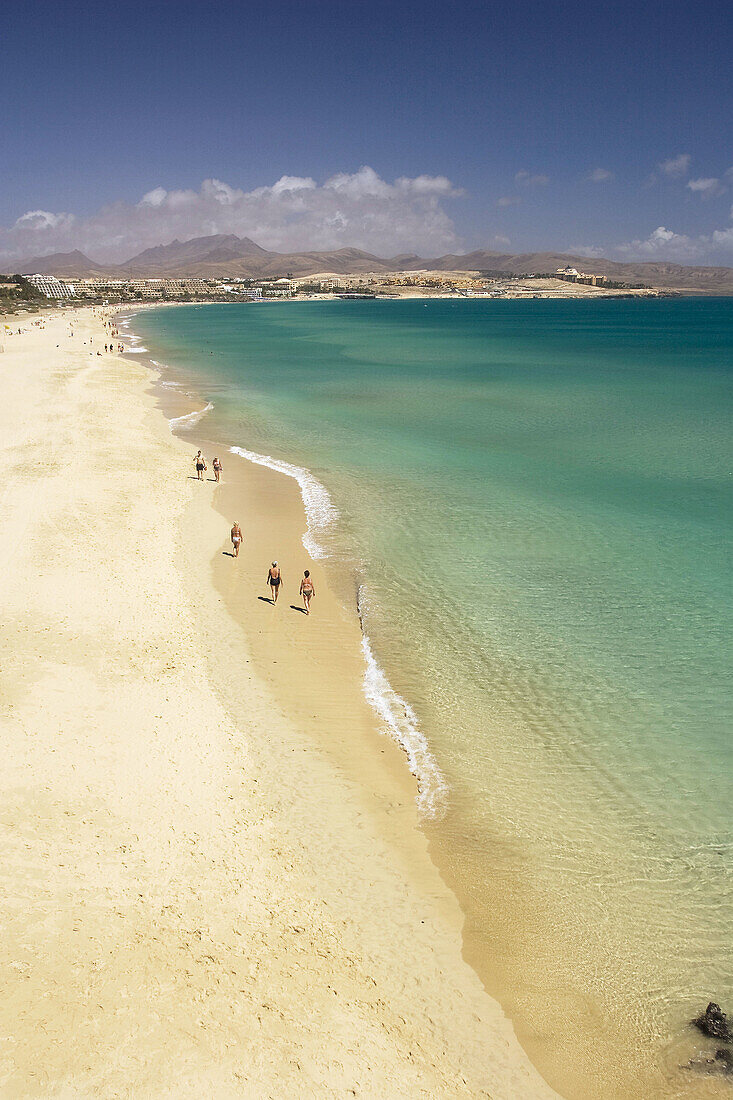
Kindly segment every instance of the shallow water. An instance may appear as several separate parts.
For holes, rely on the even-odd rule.
[[[599,1032],[619,1030],[630,1014],[640,1037],[671,1065],[670,1043],[688,1017],[711,997],[733,1007],[731,668],[733,654],[732,531],[733,303],[728,299],[667,299],[643,301],[358,301],[193,307],[136,316],[133,325],[159,360],[181,371],[215,407],[207,414],[206,435],[306,469],[324,485],[339,516],[312,514],[310,539],[344,566],[344,598],[352,593],[354,568],[362,588],[361,611],[372,650],[426,742],[437,768],[421,776],[421,796],[438,863],[465,906],[470,957],[503,959],[492,971],[534,1041],[562,1046],[562,1027],[596,1015]]]

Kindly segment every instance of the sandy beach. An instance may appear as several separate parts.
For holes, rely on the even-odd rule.
[[[520,1048],[510,1023],[461,957],[461,912],[430,861],[418,824],[414,786],[399,749],[382,734],[360,688],[363,670],[358,627],[313,565],[318,593],[310,619],[291,609],[304,566],[302,507],[295,482],[226,454],[223,486],[195,482],[191,446],[173,436],[151,390],[153,373],[139,361],[96,352],[105,342],[101,316],[86,310],[48,315],[42,328],[20,319],[0,358],[3,505],[0,522],[7,564],[2,579],[2,890],[0,1091],[7,1097],[443,1096],[542,1097],[554,1096]],[[271,557],[281,562],[286,585],[277,609],[259,599]],[[228,531],[238,518],[246,540],[238,562],[229,557]]]

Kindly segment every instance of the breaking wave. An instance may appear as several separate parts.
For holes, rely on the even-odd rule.
[[[318,543],[316,535],[332,525],[338,514],[325,487],[306,469],[269,456],[256,453],[244,448],[233,446],[230,451],[256,464],[264,466],[289,476],[298,482],[307,518],[307,530],[303,538],[303,545],[313,559],[327,557],[326,550]]]
[[[417,804],[420,814],[432,820],[439,820],[446,813],[448,798],[448,786],[429,748],[427,740],[420,729],[417,717],[411,706],[395,691],[377,660],[372,649],[369,637],[364,628],[364,587],[360,586],[358,594],[359,615],[362,628],[362,649],[365,661],[363,688],[366,699],[383,722],[386,732],[404,749],[410,770],[418,784]]]
[[[169,423],[171,430],[190,428],[200,421],[204,415],[214,408],[213,402],[209,402],[204,408],[178,417],[170,418]]]

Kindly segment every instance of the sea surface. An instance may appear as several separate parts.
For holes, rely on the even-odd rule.
[[[402,737],[419,785],[418,799],[434,857],[464,907],[466,955],[508,1011],[529,1049],[552,1065],[581,1061],[575,1095],[586,1095],[603,1048],[628,1033],[639,1040],[627,1072],[641,1082],[649,1057],[667,1074],[668,1095],[687,1095],[679,1060],[696,1046],[685,1023],[712,998],[733,1013],[733,753],[731,745],[733,644],[733,299],[463,301],[341,301],[186,307],[138,315],[131,325],[173,380],[196,389],[207,417],[195,429],[298,477],[309,512],[309,549],[326,558],[346,601],[359,601],[365,635],[365,687],[391,735]],[[634,1094],[612,1072],[596,1096]]]

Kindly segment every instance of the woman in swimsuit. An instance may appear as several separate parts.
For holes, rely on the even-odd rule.
[[[223,467],[218,457],[215,457],[212,464],[215,475],[215,479],[217,483],[220,481],[220,475]]]
[[[203,480],[203,472],[207,469],[204,457],[203,456],[201,450],[199,450],[194,461],[197,473],[197,480]]]
[[[270,586],[271,590],[271,596],[273,604],[277,603],[279,593],[279,589],[282,579],[281,572],[279,567],[277,561],[273,561],[268,573],[267,582]]]
[[[301,582],[300,593],[303,599],[306,614],[309,615],[310,611],[310,599],[315,595],[315,591],[312,580],[310,576],[310,572],[307,568],[304,572],[304,576]]]
[[[231,539],[233,547],[234,556],[235,558],[239,556],[239,552],[242,539],[242,533],[239,525],[236,520],[231,530]]]

